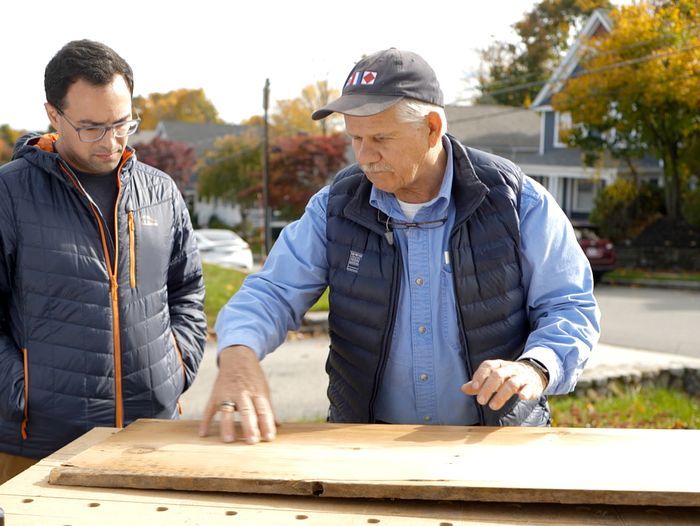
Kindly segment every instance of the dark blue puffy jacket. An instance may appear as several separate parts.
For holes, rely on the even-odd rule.
[[[0,452],[39,458],[47,455],[96,426],[123,426],[138,418],[177,418],[179,396],[192,382],[202,356],[206,334],[206,322],[203,310],[204,289],[200,262],[187,209],[171,177],[136,160],[133,150],[127,147],[119,171],[119,193],[115,214],[116,246],[106,233],[97,211],[69,168],[52,149],[56,135],[29,135],[18,142],[13,161],[0,168]]]

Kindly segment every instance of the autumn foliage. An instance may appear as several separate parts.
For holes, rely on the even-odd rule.
[[[184,194],[185,189],[190,179],[195,163],[195,152],[191,147],[183,143],[161,139],[162,138],[154,138],[151,142],[147,143],[138,144],[134,146],[140,161],[159,169],[171,176],[179,188],[180,192]]]
[[[296,219],[301,215],[307,202],[345,163],[346,138],[341,133],[325,136],[298,135],[277,137],[270,143],[270,206],[287,219]],[[262,158],[263,153],[260,139],[254,136],[230,136],[219,140],[199,163],[199,191],[202,196],[216,197],[241,205],[244,218],[247,212],[243,209],[259,206],[263,185]]]
[[[645,2],[623,7],[611,13],[614,26],[608,37],[590,40],[581,62],[582,70],[568,80],[563,90],[554,97],[553,104],[557,111],[570,113],[579,133],[572,133],[572,145],[591,148],[590,131],[599,138],[599,148],[608,148],[608,138],[615,138],[619,146],[621,141],[640,155],[648,152],[663,161],[666,195],[666,207],[670,218],[680,218],[681,199],[692,165],[692,145],[697,143],[700,132],[700,93],[698,82],[700,78],[700,0],[678,0],[673,2]]]
[[[481,93],[477,100],[478,103],[496,103],[514,106],[529,106],[545,82],[550,76],[568,48],[573,36],[594,10],[601,8],[611,8],[610,0],[541,0],[528,12],[524,13],[523,18],[512,26],[520,40],[516,43],[498,41],[480,51],[482,62],[478,89]]]
[[[146,97],[140,96],[134,97],[134,106],[139,113],[141,120],[140,129],[145,130],[154,129],[160,121],[169,120],[191,123],[221,123],[218,113],[212,102],[207,99],[203,89],[183,89],[162,93],[151,93]]]
[[[279,210],[285,218],[294,219],[301,216],[307,203],[314,193],[321,189],[329,180],[346,162],[345,155],[347,140],[344,135],[335,134],[327,136],[305,136],[301,135],[281,137],[275,141],[270,159],[270,200],[273,208]]]

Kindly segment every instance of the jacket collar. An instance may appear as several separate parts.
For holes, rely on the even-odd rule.
[[[20,138],[15,145],[13,155],[13,159],[24,159],[31,164],[37,167],[64,179],[65,177],[60,167],[60,162],[67,166],[69,164],[56,152],[54,147],[59,135],[55,133],[40,134],[36,133],[29,133]],[[131,176],[131,168],[136,159],[135,152],[131,147],[127,146],[124,151],[120,163],[120,183],[125,184]]]
[[[456,211],[455,226],[458,226],[469,218],[478,207],[489,192],[488,188],[479,178],[476,173],[469,157],[468,150],[452,136],[447,134],[448,139],[452,147],[453,179],[451,194],[455,202]],[[361,181],[356,191],[344,209],[344,215],[349,218],[375,232],[383,234],[385,229],[377,219],[377,209],[370,204],[370,197],[373,186],[356,163],[349,168],[351,176],[361,177]]]
[[[489,191],[487,186],[480,180],[475,171],[472,163],[469,157],[468,149],[466,148],[452,136],[448,134],[447,136],[452,146],[453,156],[453,179],[452,196],[455,202],[456,213],[455,222],[455,226],[458,226],[469,218],[482,202]]]

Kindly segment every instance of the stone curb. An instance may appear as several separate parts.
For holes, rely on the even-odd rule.
[[[643,388],[665,388],[683,391],[693,396],[700,396],[700,367],[682,367],[672,364],[667,367],[663,367],[659,369],[642,371],[632,369],[624,373],[596,376],[590,375],[579,379],[572,395],[593,400],[611,395],[620,396],[628,392]]]

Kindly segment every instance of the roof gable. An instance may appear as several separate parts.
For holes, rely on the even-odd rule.
[[[553,95],[561,88],[563,81],[569,78],[579,65],[582,53],[587,42],[590,38],[597,37],[610,33],[612,29],[612,22],[607,14],[606,10],[598,9],[592,13],[579,33],[574,43],[569,49],[566,55],[559,65],[540,91],[532,103],[531,108],[536,111],[540,111],[549,106]]]

